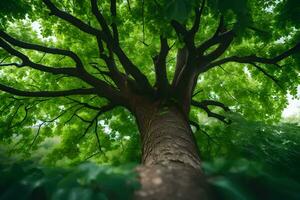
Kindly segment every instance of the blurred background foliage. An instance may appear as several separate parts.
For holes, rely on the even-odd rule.
[[[6,160],[1,159],[0,170],[0,200],[7,200],[15,199],[19,200],[24,199],[44,200],[42,199],[65,200],[89,200],[96,199],[103,200],[114,199],[119,200],[124,199],[132,199],[133,195],[133,191],[139,188],[139,185],[135,174],[132,169],[132,166],[113,167],[105,166],[101,166],[91,163],[86,163],[75,166],[77,167],[59,168],[51,168],[43,166],[37,166],[34,162],[29,161],[8,162],[7,158]]]

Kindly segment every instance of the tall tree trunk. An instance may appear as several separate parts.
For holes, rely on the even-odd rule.
[[[142,187],[136,194],[136,199],[141,200],[157,200],[159,199],[166,200],[170,199],[175,200],[191,200],[208,199],[206,191],[205,183],[203,174],[201,170],[199,154],[198,149],[188,122],[183,113],[174,106],[167,106],[161,107],[153,105],[141,106],[136,109],[135,113],[141,134],[142,148],[142,165],[138,170]]]

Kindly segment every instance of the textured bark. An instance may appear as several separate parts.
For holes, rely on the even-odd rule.
[[[135,112],[141,134],[142,148],[142,166],[138,168],[142,188],[136,194],[136,199],[143,200],[169,199],[176,200],[187,199],[192,200],[207,199],[205,179],[201,170],[200,161],[197,147],[190,127],[188,121],[182,113],[174,106],[148,105],[137,108]]]

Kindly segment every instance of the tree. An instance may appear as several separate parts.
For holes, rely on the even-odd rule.
[[[50,127],[48,131],[57,134],[63,129],[62,123],[75,124],[72,137],[81,139],[93,132],[101,152],[101,138],[98,134],[99,119],[106,113],[121,106],[120,112],[128,112],[135,117],[140,135],[143,167],[139,168],[142,188],[136,195],[141,199],[182,199],[182,195],[189,194],[191,199],[208,199],[205,179],[201,170],[201,162],[197,144],[190,126],[200,129],[196,112],[201,109],[210,117],[217,119],[225,124],[231,123],[223,113],[232,110],[240,112],[249,118],[263,119],[270,123],[279,119],[280,113],[285,105],[285,96],[288,90],[294,95],[298,84],[300,43],[299,20],[299,7],[296,0],[276,1],[199,0],[153,1],[89,1],[19,0],[2,3],[0,39],[1,53],[1,85],[3,104],[2,108],[5,133],[4,138],[15,139],[15,132],[24,132],[26,124],[29,132],[36,126],[35,138],[21,138],[29,143],[31,148],[37,143],[43,126]],[[72,146],[77,146],[75,142],[71,141]],[[32,28],[40,30],[34,32]]]

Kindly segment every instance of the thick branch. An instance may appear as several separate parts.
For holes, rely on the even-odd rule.
[[[288,50],[272,58],[267,58],[261,57],[254,55],[245,56],[241,57],[237,56],[233,56],[218,60],[206,66],[206,70],[207,70],[216,66],[224,64],[230,62],[245,63],[249,63],[249,64],[258,62],[256,63],[270,64],[277,65],[277,63],[293,54],[297,53],[295,52],[300,52],[300,43],[299,43],[295,45],[295,46]]]
[[[186,47],[187,52],[185,62],[177,66],[181,66],[180,70],[176,69],[175,74],[175,79],[173,79],[172,85],[175,86],[175,90],[179,99],[184,108],[183,110],[187,113],[189,109],[191,97],[194,89],[197,82],[198,75],[204,70],[206,64],[217,58],[222,55],[232,42],[234,36],[234,32],[232,31],[223,32],[219,34],[219,30],[217,30],[218,34],[216,34],[202,44],[196,48],[194,45],[194,40],[189,31],[187,37],[185,41]],[[217,49],[206,55],[204,54],[208,49],[214,45],[218,45]],[[176,29],[180,31],[180,26],[178,25]],[[181,33],[185,34],[182,30]]]
[[[231,42],[233,38],[234,34],[233,30],[232,30],[225,32],[219,35],[215,35],[206,41],[197,48],[199,55],[203,55],[206,50],[207,50],[214,45],[218,44],[227,43],[229,41]]]
[[[197,48],[198,53],[200,56],[204,54],[209,48],[219,43],[221,44],[226,42],[231,39],[232,41],[234,34],[233,30],[227,32],[224,23],[224,19],[223,15],[221,15],[218,26],[214,34],[211,38],[207,40],[198,47]]]
[[[32,97],[61,97],[73,95],[84,95],[97,94],[97,90],[95,88],[85,89],[76,89],[61,91],[39,91],[35,92],[31,91],[25,91],[17,89],[7,86],[0,84],[0,90],[11,94],[19,96]]]
[[[205,56],[204,55],[204,59],[206,62],[210,62],[216,59],[222,55],[226,50],[229,46],[233,40],[234,36],[233,31],[232,33],[227,35],[227,37],[224,37],[223,40],[217,48],[217,49],[212,52],[209,54]]]
[[[99,34],[100,31],[90,26],[79,19],[65,12],[58,9],[51,1],[52,0],[43,0],[43,1],[51,12],[51,14],[52,14],[68,22],[78,28],[82,31],[90,34],[95,35]]]
[[[18,64],[15,66],[21,67],[25,66],[29,66],[33,68],[34,69],[54,74],[65,74],[73,76],[74,76],[78,73],[72,68],[54,68],[50,67],[40,64],[32,62],[27,56],[13,48],[3,40],[0,37],[0,47],[1,47],[6,50],[10,54],[19,58],[22,60],[22,64]]]
[[[172,20],[171,23],[171,24],[175,30],[178,35],[180,36],[184,36],[188,34],[188,32],[186,28],[178,22],[176,20]]]
[[[8,42],[13,45],[26,49],[35,50],[43,52],[48,53],[67,56],[74,60],[75,63],[78,68],[83,68],[83,65],[80,59],[75,53],[71,51],[54,48],[51,48],[35,44],[27,43],[16,39],[10,36],[6,33],[0,30],[0,37],[1,37]]]
[[[194,40],[195,36],[199,29],[200,25],[201,16],[203,12],[205,5],[205,0],[202,0],[202,3],[200,8],[195,8],[195,19],[192,28],[189,30],[183,25],[178,22],[179,21],[173,20],[172,19],[171,24],[178,36],[181,37],[190,51],[194,51],[195,49],[195,45]]]
[[[102,28],[104,32],[106,37],[102,38],[105,42],[110,50],[112,50],[117,56],[126,72],[127,73],[131,75],[137,81],[139,86],[148,92],[152,92],[152,88],[146,76],[139,70],[137,66],[135,66],[122,49],[119,44],[117,40],[111,34],[111,32],[103,16],[100,12],[97,5],[97,0],[91,0],[93,14],[95,15]],[[114,8],[111,8],[113,12],[114,12]],[[98,39],[98,43],[100,42]]]
[[[166,68],[166,60],[169,50],[167,39],[161,36],[160,38],[161,44],[160,52],[158,56],[154,58],[155,71],[156,75],[156,81],[155,85],[156,85],[160,94],[164,94],[166,93],[166,89],[168,86],[168,82]]]
[[[111,0],[110,7],[111,14],[113,18],[113,20],[112,24],[111,24],[113,32],[113,36],[117,43],[119,43],[119,38],[117,26],[115,22],[113,21],[115,20],[116,20],[117,13],[116,12],[116,0]]]
[[[114,57],[112,52],[111,51],[109,56],[108,56],[105,54],[100,52],[100,58],[102,58],[106,64],[109,71],[110,72],[106,73],[114,82],[118,87],[121,90],[123,90],[125,86],[125,75],[118,70],[116,65]]]
[[[146,92],[151,93],[152,93],[153,88],[151,86],[146,76],[139,70],[137,66],[136,67],[123,51],[120,47],[116,47],[114,50],[126,72],[131,75],[137,82],[141,87],[142,90],[143,88]]]
[[[189,32],[193,35],[195,35],[198,31],[200,26],[201,20],[201,16],[203,12],[205,5],[205,0],[202,0],[202,3],[200,9],[196,8],[195,11],[195,18],[194,23],[190,31]]]
[[[116,85],[122,90],[124,85],[122,73],[117,69],[113,55],[113,51],[114,43],[117,43],[118,46],[118,38],[113,37],[104,17],[99,10],[97,4],[97,0],[91,0],[92,12],[96,18],[103,30],[104,37],[97,36],[97,40],[99,53],[100,58],[104,60],[110,72],[110,76]],[[102,39],[106,42],[109,52],[109,56],[106,55],[103,47],[103,43]],[[116,12],[113,7],[112,8],[111,6],[112,12],[116,14]]]
[[[194,38],[192,34],[181,24],[178,22],[174,20],[173,21],[172,19],[171,24],[179,37],[181,37],[186,45],[190,51],[193,51],[195,48],[194,42]]]
[[[220,33],[225,32],[226,32],[226,29],[224,23],[224,16],[222,15],[221,14],[218,26],[213,36],[213,37],[217,37]]]
[[[19,58],[23,61],[22,62],[21,64],[15,65],[18,67],[28,66],[34,69],[44,72],[55,74],[55,75],[60,74],[76,77],[82,80],[98,89],[98,94],[113,101],[120,102],[121,100],[119,92],[110,86],[105,82],[92,76],[83,69],[79,71],[73,68],[58,68],[50,67],[40,64],[32,62],[27,56],[13,48],[3,40],[0,37],[0,47],[1,47],[6,50],[10,54]]]
[[[172,83],[172,86],[176,86],[178,82],[178,80],[180,76],[182,73],[187,61],[188,56],[188,52],[187,47],[182,47],[184,48],[178,49],[176,59],[176,66],[174,76]]]
[[[98,0],[91,0],[92,12],[96,18],[102,28],[102,30],[103,30],[106,37],[102,39],[105,39],[107,43],[108,41],[113,42],[113,38],[112,37],[111,32],[108,25],[107,25],[106,21],[104,17],[101,13],[98,8],[97,1]],[[111,45],[113,44],[109,44],[107,45]]]

